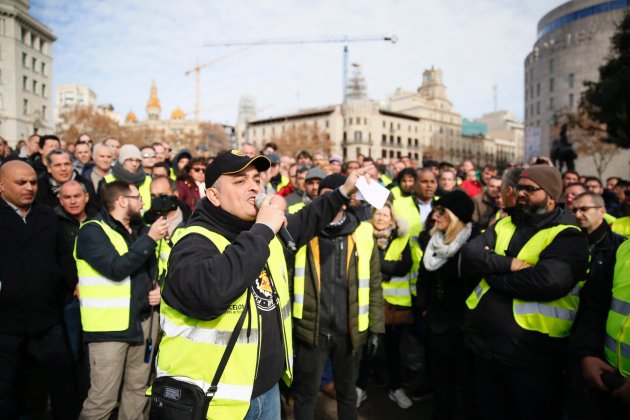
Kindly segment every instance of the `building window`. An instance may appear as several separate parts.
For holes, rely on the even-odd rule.
[[[395,151],[391,150],[389,152],[389,157],[392,158],[394,157],[394,152]]]
[[[23,28],[21,28],[21,42],[24,43],[26,42],[26,37],[27,31]]]
[[[355,131],[354,134],[354,141],[357,142],[361,142],[362,140],[362,132],[360,131]]]
[[[387,139],[387,136],[384,134],[382,134],[382,143],[386,143]]]
[[[329,128],[329,120],[326,120],[325,123],[325,127],[328,128]]]
[[[540,113],[540,102],[539,100],[536,104],[536,114],[539,115]]]
[[[399,136],[397,136],[397,145],[401,145],[401,137]]]
[[[39,50],[40,52],[44,52],[46,44],[43,40],[40,39]]]
[[[37,59],[33,57],[32,60],[31,67],[34,72],[37,72]]]
[[[27,99],[23,99],[23,115],[28,115],[28,101]]]
[[[35,94],[37,94],[37,82],[38,81],[34,80],[32,82],[32,92]]]
[[[356,150],[356,154],[357,158],[361,153],[361,151],[360,147],[357,147]]]
[[[418,138],[414,139],[414,146],[417,147],[418,145],[418,139],[416,139]]]
[[[24,91],[27,91],[28,85],[28,80],[27,76],[23,76],[23,80],[22,87]]]
[[[541,89],[540,88],[540,83],[537,83],[536,88],[536,95],[539,96],[540,94]]]
[[[44,104],[44,106],[42,106],[42,117],[45,121],[47,119],[46,114],[47,116],[47,108]]]
[[[42,61],[41,66],[41,71],[42,75],[46,75],[46,63],[43,63]]]
[[[549,92],[553,92],[554,90],[554,78],[550,78],[549,81]]]
[[[555,106],[554,102],[554,98],[552,97],[550,97],[549,100],[549,108],[550,110],[554,110],[554,106]]]
[[[32,34],[31,36],[30,43],[32,48],[35,48],[36,39],[35,35]]]
[[[392,135],[390,135],[389,142],[391,144],[395,143],[394,142],[394,136]]]
[[[22,63],[23,67],[27,67],[27,54],[23,52],[22,55]]]
[[[554,72],[555,68],[555,58],[554,60],[553,58],[549,60],[549,72],[552,73]]]
[[[530,116],[533,115],[534,111],[534,104],[532,104],[534,103],[530,104]]]
[[[386,158],[387,156],[387,151],[383,149],[381,155],[382,158]]]
[[[569,94],[569,108],[572,109],[574,108],[574,96],[573,94]]]
[[[568,76],[568,84],[570,88],[573,88],[574,86],[574,73],[570,73]]]
[[[529,86],[530,94],[530,99],[533,99],[534,95],[534,86],[533,84]]]
[[[351,125],[353,124],[353,119],[351,116],[348,121],[348,124]]]

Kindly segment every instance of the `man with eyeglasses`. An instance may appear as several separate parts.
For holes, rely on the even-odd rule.
[[[84,341],[88,343],[91,370],[90,389],[79,419],[108,419],[117,402],[121,385],[121,399],[118,414],[118,419],[137,419],[143,417],[143,411],[148,401],[144,395],[151,368],[152,357],[150,344],[155,342],[157,331],[157,313],[150,309],[160,303],[160,289],[155,283],[157,264],[155,253],[156,244],[168,234],[168,221],[164,218],[158,218],[150,227],[146,226],[140,216],[143,205],[143,199],[136,185],[117,180],[109,183],[103,187],[102,198],[105,209],[94,218],[83,224],[77,236],[75,256],[79,281],[78,291],[80,302]],[[153,312],[155,319],[150,319]]]
[[[461,266],[469,280],[481,279],[466,300],[467,312],[464,324],[466,344],[474,354],[477,403],[485,419],[521,418],[534,420],[562,418],[563,400],[563,369],[566,363],[566,344],[578,308],[580,287],[585,280],[588,257],[587,241],[572,216],[557,206],[562,190],[562,179],[558,170],[548,165],[537,165],[523,170],[517,183],[518,197],[516,206],[511,215],[504,218],[463,247]]]
[[[574,374],[571,378],[571,390],[569,403],[567,406],[569,418],[581,418],[580,413],[590,418],[598,418],[594,413],[601,402],[613,399],[605,394],[610,392],[601,381],[600,374],[604,371],[610,371],[611,367],[604,361],[603,353],[604,349],[603,342],[606,320],[610,303],[613,275],[617,249],[626,238],[612,232],[604,217],[606,212],[604,200],[598,193],[584,192],[574,198],[570,210],[574,215],[580,228],[588,235],[590,258],[586,282],[580,293],[580,309],[574,325],[571,340],[572,350],[576,357],[571,359],[581,362],[581,369],[575,366],[567,372]],[[586,390],[586,383],[593,389],[589,394]],[[606,415],[601,418],[612,418]],[[581,379],[583,374],[585,381]]]
[[[104,183],[110,183],[116,180],[121,180],[132,184],[137,187],[143,199],[143,211],[149,210],[150,204],[150,191],[151,177],[146,174],[142,166],[142,156],[140,151],[136,145],[126,144],[120,148],[118,159],[113,167],[111,172],[103,178]]]

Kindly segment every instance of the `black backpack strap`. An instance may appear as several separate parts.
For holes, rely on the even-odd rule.
[[[248,287],[247,292],[247,304],[245,305],[228,343],[226,349],[218,366],[213,379],[211,385],[206,392],[206,396],[208,397],[208,402],[210,402],[216,393],[219,381],[226,366],[244,323],[245,318],[249,311],[250,305],[248,304],[251,296],[251,291]]]

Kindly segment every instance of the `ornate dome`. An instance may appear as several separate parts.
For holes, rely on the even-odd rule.
[[[185,118],[185,114],[183,110],[181,108],[177,107],[171,112],[171,119],[174,120],[182,120]]]
[[[133,111],[129,111],[125,118],[125,123],[136,123],[138,122],[138,118],[137,117]]]

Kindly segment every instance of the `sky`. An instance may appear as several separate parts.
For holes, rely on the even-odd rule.
[[[523,118],[523,62],[536,40],[536,26],[542,16],[565,1],[558,0],[420,0],[360,1],[326,0],[293,1],[287,0],[242,1],[164,0],[139,1],[135,0],[30,0],[31,14],[52,29],[57,39],[53,46],[53,86],[70,83],[87,85],[96,93],[98,104],[110,104],[124,117],[131,109],[141,120],[146,118],[145,108],[152,80],[156,82],[164,120],[176,106],[182,108],[190,120],[194,118],[195,96],[195,75],[184,75],[197,64],[215,61],[201,71],[201,118],[219,123],[235,124],[240,98],[247,94],[255,99],[261,117],[279,115],[299,109],[337,104],[342,101],[343,43],[306,43],[290,45],[263,45],[244,49],[240,47],[211,47],[206,44],[267,39],[309,40],[336,37],[374,37],[395,34],[399,41],[394,44],[384,41],[348,43],[350,63],[360,63],[370,99],[384,100],[398,88],[415,91],[421,84],[423,70],[433,67],[441,69],[448,96],[457,112],[470,119],[494,110],[493,85],[497,86],[497,106]]]

